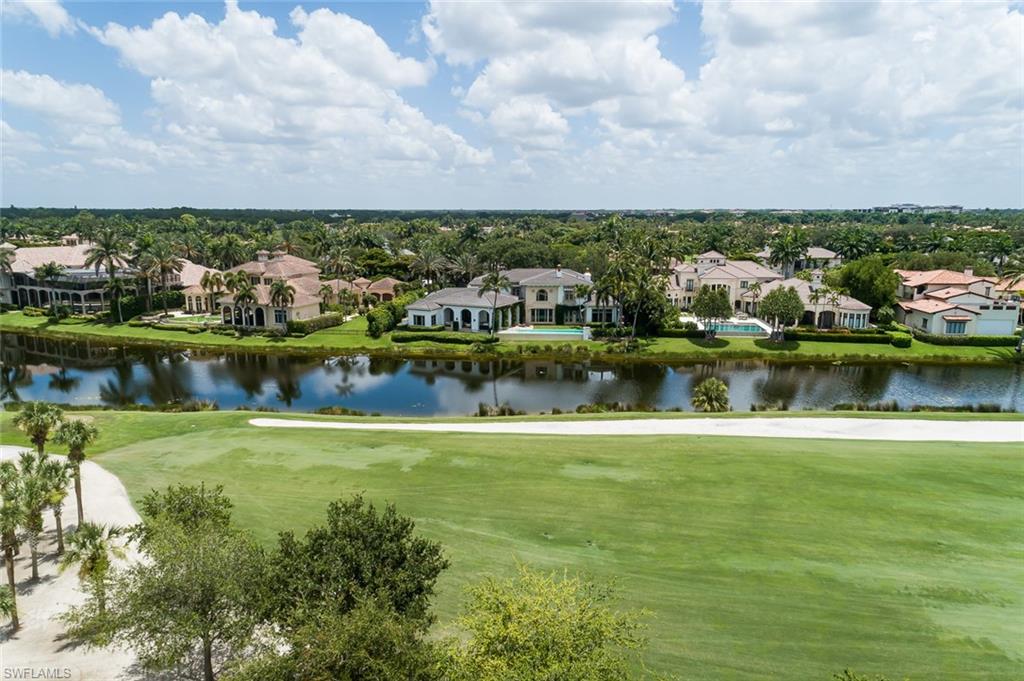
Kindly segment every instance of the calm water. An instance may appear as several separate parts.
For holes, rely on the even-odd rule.
[[[688,409],[692,387],[710,375],[728,382],[733,408],[745,410],[753,403],[786,403],[790,409],[828,408],[838,403],[895,400],[903,406],[916,404],[945,405],[995,403],[1014,411],[1024,408],[1024,369],[1019,367],[917,366],[782,366],[753,361],[733,361],[704,364],[602,364],[597,362],[509,361],[487,362],[354,358],[319,358],[307,356],[113,349],[98,344],[62,342],[5,334],[2,349],[1,400],[44,400],[64,403],[118,405],[135,402],[153,404],[198,399],[216,401],[222,410],[244,405],[303,411],[331,405],[395,415],[465,415],[475,411],[479,403],[504,403],[529,412],[573,409],[581,403],[618,401]]]

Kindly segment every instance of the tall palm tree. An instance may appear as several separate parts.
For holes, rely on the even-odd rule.
[[[809,246],[809,240],[805,232],[799,228],[787,228],[781,230],[769,240],[768,246],[769,250],[769,264],[782,267],[784,278],[792,278],[795,263],[805,257]]]
[[[63,505],[68,493],[69,474],[70,464],[49,456],[43,463],[41,474],[45,480],[47,488],[46,505],[52,512],[54,517],[57,539],[57,555],[62,555],[65,550],[62,519]]]
[[[176,253],[169,241],[159,240],[145,254],[146,269],[155,275],[159,282],[163,293],[162,298],[164,315],[168,314],[167,295],[168,278],[173,274],[179,273],[182,269],[184,264],[182,260]]]
[[[82,581],[90,583],[100,615],[105,613],[107,580],[114,557],[123,559],[126,553],[115,541],[123,535],[121,529],[95,523],[87,522],[79,525],[69,538],[68,549],[60,563],[60,570],[63,571],[74,565],[78,565],[78,576]]]
[[[19,467],[22,478],[22,493],[21,498],[25,516],[23,524],[30,549],[31,561],[31,579],[36,582],[39,578],[38,563],[38,547],[44,527],[43,512],[47,506],[50,491],[45,469],[46,455],[40,452],[30,452],[26,451],[19,456]]]
[[[209,300],[208,311],[212,313],[216,308],[215,303],[217,295],[224,289],[224,277],[220,272],[212,271],[207,271],[201,276],[200,285],[204,291],[209,295]]]
[[[11,275],[13,272],[13,265],[15,258],[15,251],[10,248],[0,248],[0,274],[7,275]]]
[[[94,267],[98,276],[101,268],[106,270],[108,277],[112,280],[118,267],[122,267],[126,264],[129,248],[128,240],[121,231],[113,227],[107,227],[100,231],[86,252],[85,265],[89,267]]]
[[[748,292],[753,300],[753,308],[756,314],[757,305],[763,290],[762,283],[758,281],[755,281],[749,285]]]
[[[512,283],[508,277],[503,273],[496,269],[486,275],[483,280],[481,286],[478,290],[478,296],[483,296],[487,293],[492,293],[492,302],[489,330],[490,335],[493,336],[497,325],[495,319],[498,295],[504,290],[511,289]]]
[[[120,324],[124,322],[121,303],[123,298],[127,294],[130,289],[122,278],[113,277],[104,284],[104,289],[116,303],[118,312],[118,320]]]
[[[271,282],[269,292],[269,297],[272,307],[285,308],[289,306],[294,302],[295,298],[296,289],[285,280],[275,280]]]
[[[24,507],[22,503],[22,477],[15,464],[10,461],[0,462],[0,547],[3,552],[7,575],[8,587],[10,594],[10,615],[15,632],[20,626],[16,598],[17,594],[14,570],[14,556],[19,543],[18,531],[25,523]]]
[[[355,270],[355,265],[344,247],[337,245],[330,248],[321,258],[321,263],[325,273],[336,278],[344,278],[350,276]]]
[[[226,234],[213,242],[211,246],[211,251],[214,259],[219,265],[221,269],[229,269],[238,265],[245,261],[249,253],[246,243],[237,234]]]
[[[86,448],[95,441],[99,434],[98,429],[89,423],[76,419],[62,422],[58,428],[54,438],[56,442],[67,447],[68,451],[67,457],[72,471],[77,506],[78,520],[79,525],[84,522],[81,476],[81,465],[86,458]]]
[[[47,284],[56,280],[63,276],[65,272],[65,267],[55,262],[51,262],[35,267],[33,276],[41,287],[46,288]],[[51,314],[55,312],[55,299],[51,292],[48,295]]]
[[[424,279],[431,287],[435,287],[439,283],[440,275],[444,268],[446,263],[445,258],[440,254],[431,250],[422,250],[416,257],[411,265],[411,269]]]
[[[235,305],[243,309],[248,306],[255,305],[258,299],[256,286],[249,281],[247,277],[246,279],[236,280],[234,294],[233,296]],[[246,319],[245,314],[243,311],[243,326]]]
[[[21,409],[16,413],[12,421],[15,427],[24,432],[35,447],[39,454],[43,455],[45,444],[49,439],[52,431],[57,428],[63,421],[63,411],[55,405],[44,402],[28,402],[23,404]]]
[[[322,301],[321,312],[325,310],[327,305],[332,305],[337,295],[334,288],[330,284],[324,283],[319,288],[318,293]]]
[[[815,326],[821,328],[819,316],[819,306],[821,302],[825,300],[827,296],[827,291],[823,286],[818,288],[813,288],[809,295],[809,302],[813,305],[815,313]]]
[[[464,285],[470,281],[483,270],[478,259],[474,254],[467,252],[461,252],[450,260],[448,267],[460,285]]]
[[[826,301],[829,305],[833,314],[832,323],[833,326],[837,326],[839,314],[838,312],[841,301],[842,295],[839,290],[829,287],[825,287],[826,295]]]

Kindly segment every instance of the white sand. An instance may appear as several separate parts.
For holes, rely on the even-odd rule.
[[[46,511],[44,537],[39,546],[39,581],[34,584],[28,581],[31,574],[31,560],[27,542],[15,560],[15,572],[18,589],[17,603],[22,627],[11,637],[9,626],[3,626],[0,635],[0,678],[15,678],[14,674],[20,672],[22,678],[45,678],[98,681],[138,678],[143,676],[131,669],[135,658],[130,652],[114,648],[99,649],[71,646],[63,638],[64,626],[58,617],[71,606],[85,600],[74,568],[59,573],[56,552],[56,533],[52,512]],[[95,464],[87,461],[81,466],[85,517],[89,521],[116,526],[128,526],[140,520],[133,508],[125,489],[118,478]],[[77,507],[72,485],[63,510],[65,541],[77,525]],[[0,459],[16,459],[23,448],[0,445]],[[7,588],[6,565],[0,572],[3,589]],[[125,558],[132,561],[136,556],[130,552]]]
[[[826,417],[805,418],[797,417],[763,418],[695,418],[635,419],[553,420],[510,422],[448,423],[438,422],[400,423],[347,422],[259,418],[250,419],[249,424],[260,427],[477,433],[588,436],[597,435],[690,435],[907,441],[1024,442],[1024,421],[968,421]]]

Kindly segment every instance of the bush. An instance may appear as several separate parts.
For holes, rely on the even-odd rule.
[[[889,333],[868,333],[864,334],[856,333],[826,332],[806,332],[787,329],[784,333],[784,339],[788,341],[814,341],[848,343],[889,344],[891,339]]]
[[[423,331],[396,331],[391,335],[391,340],[396,343],[406,343],[422,341],[450,344],[470,345],[477,344],[494,344],[498,339],[471,332],[445,332]]]
[[[910,348],[912,343],[912,338],[910,334],[902,332],[894,332],[890,334],[891,339],[891,343],[894,347],[901,348]]]
[[[365,416],[365,412],[340,406],[328,406],[316,409],[314,413],[322,415],[356,416]]]
[[[526,411],[516,410],[506,402],[499,406],[491,405],[480,401],[476,415],[474,416],[483,417],[510,416],[525,415]]]
[[[144,321],[140,319],[131,319],[126,323],[130,327],[146,327],[153,326],[151,322]]]
[[[407,293],[397,297],[391,301],[377,305],[367,314],[368,327],[367,334],[374,338],[378,338],[384,334],[395,329],[396,327],[406,315],[406,306],[419,298],[416,293]]]
[[[316,331],[341,325],[344,321],[344,317],[340,314],[336,313],[330,313],[307,320],[292,320],[287,322],[287,330],[289,334],[299,334],[303,336],[307,335]]]
[[[623,338],[631,334],[631,327],[619,326],[603,326],[601,327],[591,327],[591,338],[596,339],[612,339]]]
[[[1002,336],[944,336],[925,333],[915,330],[912,335],[920,341],[934,345],[953,346],[988,346],[1011,347],[1017,344],[1019,337],[1014,335]]]
[[[704,339],[706,335],[705,331],[699,329],[696,325],[691,322],[680,327],[676,328],[670,328],[662,329],[657,336],[667,338],[683,338]]]
[[[165,301],[168,309],[181,308],[185,302],[184,294],[180,291],[171,290],[154,293],[151,310],[154,311],[163,309]],[[121,309],[124,319],[130,319],[146,312],[146,298],[144,294],[138,295],[126,295],[121,300]],[[116,315],[117,304],[113,306]]]
[[[23,315],[31,317],[39,317],[48,315],[48,310],[46,308],[42,308],[30,306],[27,306],[22,309]]]

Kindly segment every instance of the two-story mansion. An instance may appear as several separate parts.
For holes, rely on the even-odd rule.
[[[702,286],[706,285],[713,289],[726,289],[734,311],[752,313],[752,299],[745,296],[754,284],[763,284],[783,279],[780,274],[755,262],[747,260],[728,260],[726,256],[716,251],[709,251],[698,255],[693,263],[673,262],[668,278],[667,295],[674,306],[682,310],[688,309]]]
[[[245,273],[254,288],[254,301],[238,301],[236,293],[226,292],[218,298],[223,323],[235,326],[285,328],[288,321],[306,320],[319,316],[321,299],[319,292],[321,284],[319,277],[320,269],[311,261],[278,251],[258,251],[256,259],[227,270],[224,274]],[[271,287],[275,281],[284,281],[294,289],[293,300],[286,304],[272,300]]]
[[[530,324],[584,324],[617,323],[620,316],[620,306],[614,301],[598,300],[590,272],[583,273],[560,267],[553,268],[523,268],[503,270],[499,273],[508,278],[512,285],[505,291],[523,303],[523,321]],[[474,288],[482,287],[485,276],[480,276],[471,280],[467,286]]]
[[[1019,315],[1020,302],[1011,298],[997,298],[998,278],[975,275],[969,267],[962,272],[946,270],[916,271],[896,270],[902,280],[897,293],[901,299],[896,308],[897,320],[916,330],[935,335],[1014,335]]]

